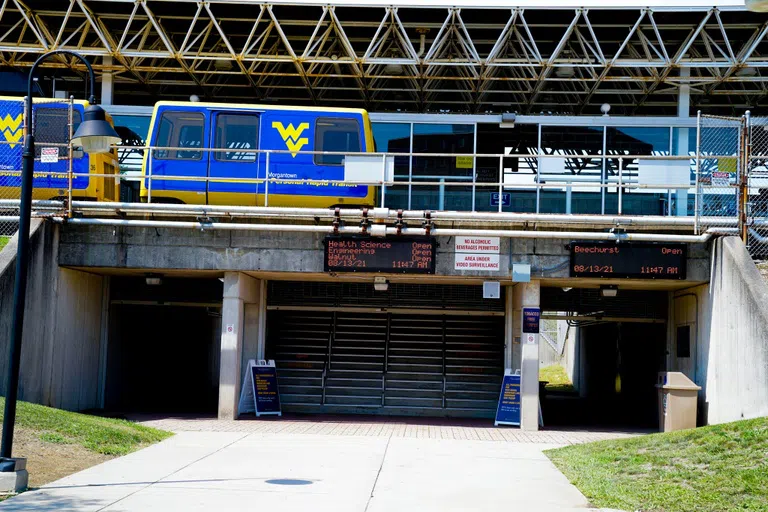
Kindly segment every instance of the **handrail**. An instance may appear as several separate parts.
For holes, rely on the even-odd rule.
[[[709,204],[701,206],[706,197],[733,196],[735,201],[718,199],[723,217],[710,216],[709,225],[731,225],[731,217],[729,208],[734,209],[740,185],[728,181],[719,184],[703,183],[700,176],[708,176],[700,169],[703,161],[715,159],[737,159],[739,155],[720,155],[698,152],[694,155],[631,155],[623,153],[600,155],[585,154],[475,153],[415,153],[314,151],[295,151],[274,149],[205,148],[165,146],[120,146],[115,148],[148,151],[142,158],[143,171],[128,175],[80,172],[63,172],[58,174],[79,183],[85,178],[105,178],[144,182],[145,204],[137,203],[138,207],[115,202],[105,203],[74,201],[63,202],[61,207],[68,210],[68,218],[76,214],[102,212],[116,208],[101,206],[119,204],[120,213],[156,213],[153,198],[160,184],[176,182],[199,183],[201,190],[209,190],[208,183],[250,185],[258,203],[268,207],[270,194],[274,195],[281,185],[329,187],[323,194],[333,195],[331,187],[377,187],[381,189],[378,200],[379,208],[385,208],[385,190],[393,188],[407,188],[410,199],[415,193],[436,195],[432,200],[440,203],[430,218],[437,219],[444,211],[446,194],[457,189],[461,203],[480,220],[491,222],[523,219],[502,217],[510,207],[509,194],[536,192],[536,216],[546,196],[541,191],[564,193],[567,213],[550,222],[570,224],[571,198],[574,193],[611,195],[617,203],[611,206],[601,204],[601,218],[595,221],[602,224],[609,210],[618,211],[617,224],[641,223],[645,221],[626,221],[621,219],[643,217],[635,215],[625,216],[625,199],[631,191],[636,199],[644,192],[658,193],[664,201],[665,221],[650,223],[679,225],[676,218],[693,219],[694,233],[698,233],[700,225],[706,229]],[[252,161],[268,168],[272,155],[361,155],[373,157],[371,180],[350,182],[343,179],[321,179],[290,177],[276,173],[264,171],[261,177],[243,177],[189,176],[168,174],[156,175],[156,153],[157,149],[201,152],[219,153],[265,154],[265,160],[256,157]],[[434,172],[426,176],[398,175],[390,179],[384,171],[388,157],[420,157],[429,158],[468,157],[472,159],[473,168],[455,169],[460,173],[466,171],[467,175],[449,176],[437,179]],[[638,169],[627,164],[638,160],[695,162],[699,177],[681,182],[640,183]],[[561,172],[552,172],[535,166],[534,160],[540,163],[547,159],[619,162],[598,174],[598,167],[576,171],[564,167]],[[683,194],[677,201],[686,201],[685,197],[694,196],[694,213],[689,217],[672,215],[672,194]],[[498,166],[489,166],[497,178],[493,181],[478,181],[477,161],[484,157],[498,160]],[[510,175],[504,168],[505,159],[522,159],[531,168],[519,170],[515,175],[531,182],[511,182]],[[488,204],[477,213],[477,192],[488,196],[499,217],[488,217]],[[240,216],[264,216],[263,212],[241,210],[231,207],[226,214]],[[164,213],[185,215],[191,212],[183,207],[192,205],[174,205]],[[38,210],[55,210],[59,205],[39,203]],[[382,163],[381,180],[377,175],[375,158],[380,158]],[[549,222],[542,217],[527,217],[532,222]],[[13,176],[21,171],[5,170],[0,173]],[[205,204],[205,212],[221,211]],[[589,222],[581,214],[577,223]],[[0,211],[10,208],[0,202]],[[41,171],[36,176],[52,175]],[[71,186],[65,196],[72,196]],[[185,160],[168,160],[179,164]],[[293,215],[307,216],[298,211]]]
[[[384,407],[385,405],[385,392],[386,394],[385,387],[385,373],[382,374],[381,393],[381,406]]]
[[[465,187],[473,183],[468,182],[426,181],[419,180],[403,181],[377,180],[348,182],[342,179],[309,179],[297,178],[293,179],[285,178],[239,178],[196,176],[183,176],[163,175],[144,178],[137,178],[149,181],[181,181],[252,184],[275,183],[313,185],[347,184],[349,186],[403,186],[407,185],[424,186],[448,186]],[[502,187],[506,190],[527,190],[537,188],[554,188],[561,189],[565,187],[590,189],[597,188],[618,188],[618,180],[604,183],[586,181],[579,183],[574,183],[564,177],[562,182],[551,179],[549,183],[545,182],[520,184],[501,182],[473,182],[480,188]],[[686,184],[680,183],[645,184],[624,182],[621,188],[630,189],[649,189],[656,190],[679,189],[692,189],[696,186],[691,183]],[[83,173],[73,173],[73,177],[98,177],[115,178],[115,175],[107,174]],[[702,188],[722,189],[727,188],[738,188],[738,185],[718,186],[702,184]]]
[[[447,406],[447,401],[446,397],[447,389],[447,379],[445,373],[444,373],[442,377],[443,384],[442,397],[442,401],[443,403],[442,406],[444,410]]]
[[[321,405],[325,405],[326,397],[326,380],[327,372],[325,364],[323,367],[321,378],[321,394],[322,392],[321,401]]]
[[[553,158],[570,159],[580,159],[613,160],[621,158],[656,160],[694,160],[696,155],[692,153],[685,155],[655,155],[633,154],[592,154],[586,153],[566,154],[522,153],[446,153],[400,152],[328,151],[304,150],[293,151],[286,149],[226,148],[212,148],[192,146],[155,146],[151,145],[137,146],[114,145],[114,149],[153,151],[161,150],[168,151],[174,151],[228,153],[265,154],[269,153],[276,154],[304,155],[351,156],[432,157],[507,158],[524,158],[533,160]],[[701,153],[707,159],[739,159],[737,154]],[[189,161],[189,159],[160,159],[171,161]]]

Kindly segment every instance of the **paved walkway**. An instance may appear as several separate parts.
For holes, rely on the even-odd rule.
[[[609,434],[602,433],[562,432],[521,433],[514,429],[497,429],[466,425],[423,425],[392,421],[320,421],[281,420],[222,423],[209,420],[153,420],[145,423],[174,429],[177,435],[161,443],[63,479],[0,504],[0,511],[103,511],[108,512],[169,511],[302,511],[367,512],[494,511],[508,509],[550,512],[589,511],[586,499],[547,459],[542,450]]]
[[[629,432],[610,430],[547,429],[536,432],[524,432],[517,428],[494,427],[491,420],[454,419],[444,420],[433,418],[401,418],[341,416],[288,416],[280,417],[245,418],[237,421],[222,421],[215,418],[133,416],[131,420],[159,429],[176,432],[239,432],[273,434],[291,434],[441,439],[501,441],[521,443],[540,443],[564,445],[628,437],[638,435],[638,431]]]

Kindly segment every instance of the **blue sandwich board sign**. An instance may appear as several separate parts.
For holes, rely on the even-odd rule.
[[[521,396],[520,392],[521,384],[521,375],[504,374],[502,385],[497,407],[495,422],[495,426],[502,425],[510,425],[519,426],[521,415]]]
[[[266,414],[272,414],[281,415],[280,399],[279,395],[276,366],[267,364],[255,364],[250,367],[252,376],[252,382],[255,407],[255,412],[257,417]]]

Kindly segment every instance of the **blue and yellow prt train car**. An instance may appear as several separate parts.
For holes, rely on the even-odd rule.
[[[158,102],[155,106],[148,136],[149,143],[154,149],[151,156],[151,202],[256,206],[265,205],[265,182],[237,182],[237,179],[280,179],[288,182],[273,182],[268,185],[268,206],[318,207],[351,206],[373,206],[376,193],[375,186],[323,183],[322,180],[344,180],[344,156],[311,154],[306,151],[373,152],[374,144],[370,121],[366,111],[357,109],[298,107],[187,102]],[[149,198],[150,157],[147,153],[144,158],[141,195],[143,202]],[[269,154],[268,170],[266,153],[242,152],[245,150],[281,150],[286,152]],[[165,177],[182,177],[186,179],[162,179]],[[307,179],[316,180],[311,183],[298,182]],[[230,151],[208,151],[208,149],[225,149]]]
[[[68,197],[69,177],[68,147],[60,145],[68,143],[70,136],[68,103],[45,100],[33,103],[35,122],[36,159],[33,186],[33,199],[62,199]],[[23,98],[0,96],[0,197],[7,198],[19,197],[21,182],[22,157],[25,127],[23,120],[24,102]],[[72,181],[72,198],[79,200],[116,201],[119,197],[117,150],[113,149],[110,153],[89,155],[77,150],[73,151],[72,169],[75,176]],[[87,101],[74,101],[72,134],[82,121],[85,108],[89,105]],[[46,145],[51,148],[58,147],[59,155],[56,162],[41,162],[41,154]],[[107,115],[108,122],[112,123],[111,117]],[[89,174],[110,176],[89,176]]]

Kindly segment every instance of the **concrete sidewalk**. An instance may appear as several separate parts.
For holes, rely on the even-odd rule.
[[[532,511],[583,511],[588,509],[587,501],[548,460],[542,451],[555,445],[486,441],[418,438],[280,434],[231,432],[181,432],[168,440],[122,458],[113,460],[0,503],[0,511],[172,511],[238,511],[242,510],[363,512],[490,511],[509,509]]]

